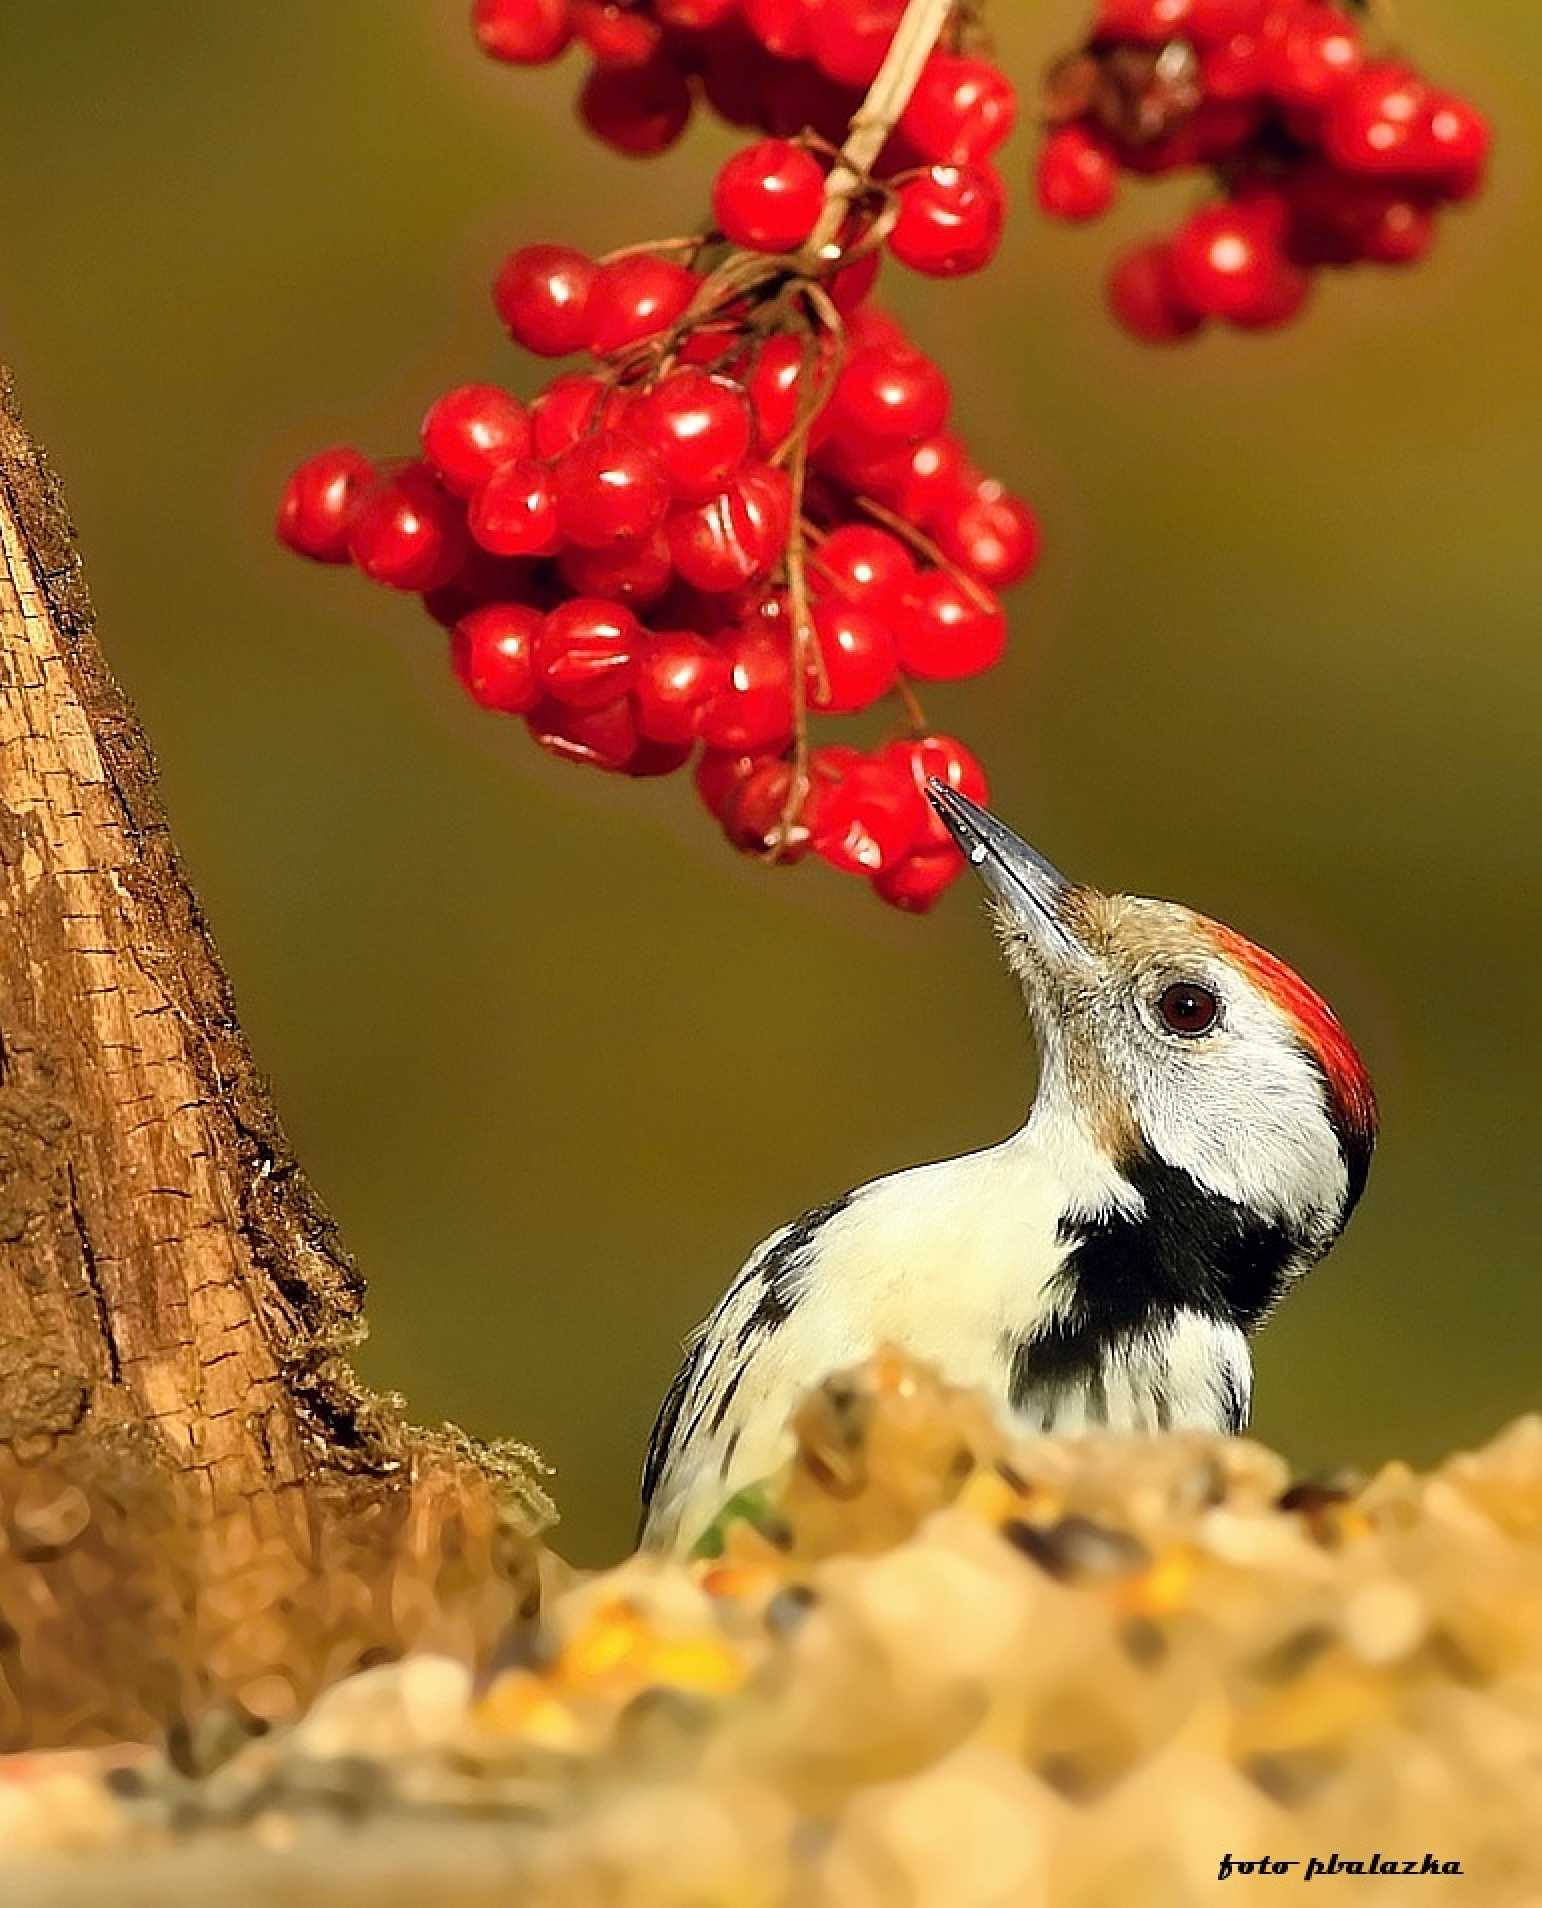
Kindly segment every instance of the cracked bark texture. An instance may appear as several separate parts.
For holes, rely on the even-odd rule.
[[[340,1354],[362,1334],[362,1284],[290,1150],[236,1020],[228,984],[166,826],[147,742],[103,660],[61,490],[21,423],[9,374],[0,368],[0,1444],[23,1456],[83,1437],[128,1440],[218,1496],[288,1493],[319,1470],[390,1473],[403,1459],[402,1430],[354,1380]]]

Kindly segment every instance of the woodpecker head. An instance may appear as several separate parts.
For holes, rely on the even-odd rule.
[[[1071,1122],[1147,1209],[1154,1186],[1182,1224],[1197,1225],[1202,1207],[1232,1230],[1265,1229],[1279,1242],[1279,1283],[1258,1306],[1260,1316],[1287,1277],[1320,1258],[1341,1231],[1363,1188],[1376,1135],[1377,1111],[1366,1069],[1332,1011],[1287,965],[1234,931],[1172,902],[1102,893],[1069,881],[989,812],[935,780],[929,798],[987,885],[1009,964],[1022,984],[1041,1053],[1041,1085],[1035,1120]]]

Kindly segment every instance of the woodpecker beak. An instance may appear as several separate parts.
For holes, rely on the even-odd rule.
[[[1088,958],[1088,950],[1063,919],[1061,907],[1074,886],[1053,865],[991,813],[934,777],[928,781],[927,798],[991,893],[1043,954]]]

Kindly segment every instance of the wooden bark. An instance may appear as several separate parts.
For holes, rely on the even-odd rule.
[[[403,1430],[354,1379],[342,1355],[362,1334],[362,1283],[290,1148],[235,1017],[229,985],[168,831],[145,738],[103,660],[61,490],[20,421],[10,375],[0,369],[0,1447],[25,1457],[82,1439],[136,1444],[218,1499],[289,1493],[319,1474],[395,1475],[412,1452]]]
[[[551,1517],[535,1455],[521,1446],[480,1447],[453,1430],[419,1432],[357,1382],[344,1355],[363,1333],[362,1283],[292,1153],[236,1020],[229,986],[166,826],[147,743],[103,660],[60,489],[20,421],[9,376],[0,367],[0,1749],[121,1739],[180,1741],[190,1763],[222,1719],[280,1721],[357,1663],[427,1647],[477,1662],[539,1606],[539,1552],[526,1540]]]

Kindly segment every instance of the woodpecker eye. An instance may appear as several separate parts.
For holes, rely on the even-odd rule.
[[[1197,983],[1178,982],[1166,987],[1157,1004],[1162,1022],[1169,1031],[1180,1036],[1193,1037],[1206,1033],[1214,1027],[1219,1016],[1220,1004],[1216,994]]]

